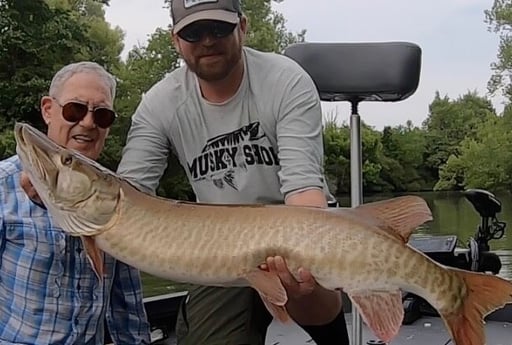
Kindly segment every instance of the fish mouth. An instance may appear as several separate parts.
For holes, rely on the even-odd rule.
[[[53,159],[62,149],[59,145],[45,137],[45,135],[26,124],[22,123],[15,123],[15,129],[16,151],[22,162],[23,169],[29,176],[33,185],[39,184],[40,180],[47,182],[51,188],[57,184],[58,169]]]
[[[45,134],[28,124],[16,123],[15,128],[16,151],[19,156],[23,170],[28,175],[29,179],[46,207],[54,217],[61,228],[65,228],[68,233],[76,235],[92,235],[100,233],[116,222],[119,215],[118,210],[122,193],[121,186],[117,181],[114,174],[94,161],[74,150],[68,149],[56,143]]]
[[[15,127],[15,139],[17,144],[16,151],[20,157],[22,162],[26,164],[23,169],[28,171],[33,167],[39,166],[41,171],[46,171],[46,173],[52,176],[58,174],[59,170],[62,166],[61,157],[72,154],[75,162],[84,170],[90,171],[91,174],[96,173],[103,175],[115,176],[115,174],[92,159],[77,150],[67,148],[53,141],[45,134],[41,132],[27,123],[16,122]],[[89,142],[97,140],[97,137],[93,134],[79,133],[72,135]]]
[[[62,147],[51,140],[44,134],[27,124],[18,122],[15,125],[15,137],[17,145],[17,148],[21,149],[22,154],[32,149],[36,150],[40,153],[45,154],[45,151],[59,153],[62,149]]]

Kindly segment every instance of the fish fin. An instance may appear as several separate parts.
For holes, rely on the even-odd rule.
[[[92,266],[93,270],[100,281],[102,281],[104,273],[104,265],[103,254],[101,250],[97,247],[95,242],[94,237],[88,236],[80,236],[88,259]]]
[[[491,312],[504,306],[509,303],[512,303],[512,282],[490,274],[473,272],[450,268],[446,268],[463,279],[467,288],[467,294],[458,310],[453,311],[450,313],[440,313],[456,345],[478,345],[485,344],[484,317]]]
[[[249,282],[252,287],[262,296],[262,298],[272,304],[279,306],[284,306],[288,301],[286,290],[282,284],[280,279],[277,274],[262,270],[255,270],[247,273],[246,278]]]
[[[375,225],[407,243],[413,231],[420,225],[428,221],[432,220],[432,216],[430,208],[423,198],[410,195],[360,205],[351,210],[364,218],[372,217],[377,221]]]
[[[404,311],[402,300],[402,295],[400,291],[391,292],[387,291],[368,291],[366,292],[359,292],[347,293],[352,302],[356,306],[364,321],[378,338],[388,344],[398,333],[403,321]]]
[[[280,278],[276,274],[263,270],[259,270],[253,271],[247,274],[247,279],[252,287],[258,292],[266,308],[273,317],[283,323],[288,323],[291,319],[286,309],[285,305],[287,301],[287,294],[285,289],[281,282]]]
[[[265,306],[269,312],[274,318],[283,323],[288,323],[292,320],[285,306],[275,305],[277,304],[272,303],[263,296],[260,293],[260,296]]]

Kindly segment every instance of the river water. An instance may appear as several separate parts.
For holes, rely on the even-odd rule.
[[[424,193],[413,193],[424,198],[431,209],[433,216],[433,221],[427,223],[417,229],[416,234],[429,235],[456,235],[461,246],[467,246],[469,238],[474,236],[481,222],[481,218],[471,203],[467,200],[462,192],[428,192]],[[502,261],[502,267],[499,275],[505,278],[512,280],[512,194],[501,193],[495,196],[501,201],[502,211],[496,215],[498,220],[506,223],[504,236],[498,240],[491,240],[489,243],[492,251],[496,252]],[[363,198],[365,203],[392,197],[391,195],[378,195]],[[338,197],[341,206],[350,206],[350,197]]]

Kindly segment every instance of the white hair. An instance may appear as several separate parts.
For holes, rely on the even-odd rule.
[[[49,90],[49,96],[55,97],[58,95],[66,81],[70,79],[74,75],[78,73],[93,73],[98,76],[109,90],[112,102],[114,102],[116,94],[116,80],[114,76],[108,72],[100,65],[94,62],[88,61],[82,61],[75,63],[69,64],[61,68],[54,76],[51,82]]]

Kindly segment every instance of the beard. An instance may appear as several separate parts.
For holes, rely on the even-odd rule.
[[[201,79],[210,82],[220,81],[226,78],[233,70],[241,60],[242,52],[242,45],[226,52],[218,52],[214,50],[212,52],[208,51],[203,53],[197,57],[193,56],[188,58],[182,57],[189,68],[192,71]],[[204,56],[208,54],[215,54],[220,53],[211,59]]]

